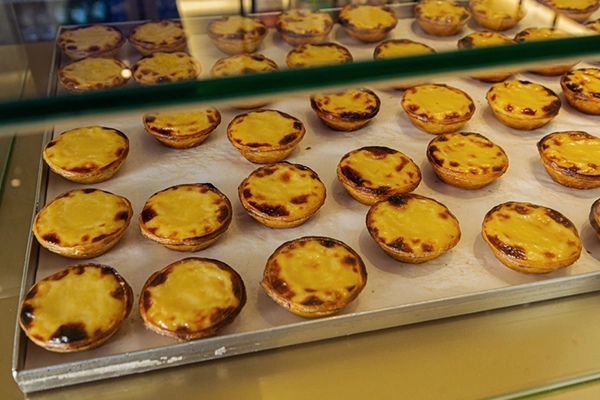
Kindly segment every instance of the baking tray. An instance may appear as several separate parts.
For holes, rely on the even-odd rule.
[[[142,237],[135,217],[121,240],[114,249],[92,261],[114,266],[133,287],[136,305],[142,285],[150,275],[170,263],[191,255],[222,260],[238,271],[246,284],[249,300],[237,319],[215,337],[183,343],[146,331],[136,306],[116,335],[100,348],[73,354],[59,354],[46,351],[30,342],[16,325],[12,374],[22,391],[30,392],[209,360],[402,325],[600,290],[600,244],[587,220],[591,205],[600,195],[600,189],[574,190],[555,183],[546,173],[537,154],[536,143],[544,135],[554,131],[581,130],[597,135],[598,117],[581,114],[565,103],[556,120],[535,131],[516,131],[499,123],[487,105],[485,95],[490,85],[465,77],[454,76],[435,81],[464,89],[474,100],[477,112],[461,130],[482,133],[505,149],[511,164],[506,174],[488,187],[470,192],[440,183],[426,159],[425,148],[433,136],[414,128],[399,105],[403,92],[383,87],[369,87],[382,99],[381,111],[371,123],[356,132],[335,132],[324,126],[312,111],[307,95],[283,96],[266,107],[290,113],[304,122],[308,134],[286,161],[307,165],[318,173],[328,191],[324,206],[303,226],[279,231],[262,226],[245,213],[237,197],[237,185],[258,166],[245,160],[227,141],[226,124],[243,111],[219,103],[223,121],[200,147],[179,151],[162,146],[143,129],[142,112],[131,112],[108,119],[93,116],[84,120],[59,122],[45,133],[46,142],[71,127],[101,124],[121,130],[129,137],[131,149],[128,159],[115,177],[94,187],[125,196],[131,201],[136,217],[151,194],[178,183],[210,182],[227,195],[233,204],[233,222],[224,236],[208,249],[192,254],[171,251]],[[346,152],[369,144],[393,147],[412,158],[422,170],[423,179],[415,193],[434,198],[448,206],[459,220],[463,236],[456,247],[438,258],[422,265],[403,264],[385,255],[368,234],[364,221],[368,208],[352,199],[336,179],[336,164]],[[348,244],[362,256],[368,271],[368,283],[359,298],[337,315],[311,321],[291,314],[272,301],[259,285],[267,258],[282,242],[307,235],[331,236]],[[510,200],[532,202],[556,209],[572,220],[579,231],[584,248],[581,258],[571,266],[542,276],[524,275],[504,267],[492,254],[480,235],[482,218],[493,206]],[[77,262],[46,251],[31,236],[21,291],[22,299],[34,282]],[[455,38],[433,38],[422,33],[407,13],[389,37],[417,39],[437,49],[452,49],[461,36],[479,28],[473,21]],[[50,173],[40,161],[37,209],[64,191],[82,187]],[[191,36],[189,49],[200,59],[205,75],[214,61],[223,56],[201,32]],[[283,66],[289,47],[272,29],[259,51]],[[373,46],[353,42],[336,24],[330,38],[350,49],[356,60],[372,57]],[[514,76],[540,83],[560,93],[559,79],[525,73]],[[524,28],[538,25],[532,12],[519,25],[506,33],[510,36]],[[59,93],[53,70],[50,95]],[[55,57],[56,67],[65,61],[59,52]],[[134,51],[125,47],[122,55],[135,57]],[[125,31],[136,23],[121,26]]]

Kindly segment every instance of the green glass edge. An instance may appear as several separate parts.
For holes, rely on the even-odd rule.
[[[389,80],[447,73],[463,73],[476,69],[523,63],[586,57],[596,54],[600,57],[600,35],[524,43],[495,47],[481,48],[381,60],[356,61],[352,63],[313,68],[295,69],[284,69],[266,74],[258,74],[192,81],[174,84],[129,88],[75,95],[68,94],[55,97],[26,99],[20,101],[0,103],[0,125],[21,124],[111,112],[140,109],[148,110],[155,107],[230,99],[242,97],[294,92],[320,88],[345,85],[372,84]]]

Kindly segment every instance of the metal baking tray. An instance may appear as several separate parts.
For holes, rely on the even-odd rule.
[[[308,166],[317,172],[328,190],[325,205],[304,224],[294,229],[276,230],[261,226],[245,213],[237,197],[237,185],[258,166],[247,161],[227,141],[226,124],[244,111],[219,103],[222,123],[200,147],[179,151],[162,146],[143,129],[142,112],[133,111],[112,118],[96,117],[58,122],[45,133],[46,142],[71,127],[100,124],[122,130],[130,139],[131,150],[128,159],[114,178],[94,186],[129,198],[137,216],[146,200],[155,192],[179,183],[211,182],[232,200],[234,217],[227,234],[209,248],[193,254],[173,252],[142,237],[135,217],[117,247],[92,261],[115,267],[131,285],[137,298],[148,276],[170,263],[191,255],[222,260],[238,271],[246,283],[248,302],[234,323],[211,338],[182,343],[145,330],[136,306],[116,335],[98,349],[72,354],[51,353],[31,343],[16,325],[12,373],[21,390],[29,392],[171,367],[358,333],[600,290],[600,243],[587,219],[591,205],[600,195],[600,188],[589,190],[568,189],[552,181],[540,162],[535,143],[544,135],[554,131],[581,130],[597,135],[598,117],[578,113],[565,102],[556,120],[535,131],[519,131],[508,128],[495,119],[484,98],[490,85],[465,77],[453,76],[438,82],[461,88],[475,100],[476,113],[461,130],[481,133],[506,149],[511,164],[506,174],[488,187],[470,192],[440,183],[426,159],[425,148],[433,136],[414,128],[399,105],[403,92],[380,86],[372,88],[382,100],[381,112],[366,127],[354,132],[335,132],[324,126],[311,109],[308,97],[296,94],[283,96],[266,107],[290,113],[304,122],[308,133],[287,160]],[[368,208],[352,199],[336,179],[336,164],[346,152],[369,144],[393,147],[412,158],[422,170],[423,179],[415,193],[434,198],[448,206],[461,222],[462,238],[457,246],[438,258],[422,265],[402,264],[385,255],[368,234],[364,221]],[[337,315],[311,321],[290,314],[270,299],[259,285],[267,258],[282,242],[307,235],[331,236],[348,244],[360,254],[367,266],[368,282],[360,297]],[[542,276],[527,276],[504,267],[493,255],[479,234],[483,217],[494,205],[511,200],[526,201],[554,208],[572,220],[579,231],[584,248],[581,258],[571,266]],[[21,290],[21,300],[35,281],[77,262],[46,251],[31,235]],[[433,38],[419,31],[408,10],[389,38],[412,38],[438,49],[453,49],[461,36],[479,28],[473,20],[457,37]],[[40,160],[37,210],[61,193],[81,186],[52,174]],[[199,57],[205,75],[214,61],[223,56],[201,33],[192,35],[188,49]],[[283,66],[290,47],[271,29],[259,51]],[[358,60],[372,57],[373,46],[354,42],[337,25],[329,38],[347,47]],[[540,83],[560,94],[559,79],[524,73],[514,77]],[[56,86],[55,71],[65,61],[57,50],[49,94],[62,90]],[[536,25],[535,16],[530,14],[507,34]],[[121,55],[135,57],[134,51],[126,45]]]

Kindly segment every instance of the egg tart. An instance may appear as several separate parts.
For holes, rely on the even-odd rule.
[[[600,32],[600,19],[594,19],[596,20],[589,21],[584,24],[585,27],[595,32]]]
[[[352,62],[353,58],[349,50],[345,47],[335,43],[327,42],[326,43],[314,44],[306,44],[297,46],[288,53],[286,57],[286,63],[290,68],[311,67]]]
[[[543,27],[531,27],[533,28],[528,28],[516,34],[514,40],[517,42],[526,42],[544,40],[559,39],[571,37],[574,35],[557,28]],[[530,69],[530,72],[545,76],[558,76],[563,74],[575,66],[579,62],[568,62],[566,63],[547,63],[543,66],[537,67]]]
[[[35,216],[32,229],[36,238],[41,245],[50,251],[71,258],[83,259],[96,257],[109,251],[120,239],[129,225],[133,212],[131,204],[126,198],[98,189],[77,189],[66,192],[58,196],[43,207]]]
[[[227,54],[232,55],[247,53],[251,53],[256,51],[268,33],[268,29],[265,23],[261,19],[239,15],[233,15],[223,17],[210,23],[207,32],[208,36],[218,49]]]
[[[512,128],[524,130],[533,130],[541,127],[549,122],[557,116],[561,107],[562,103],[559,97],[551,90],[541,85],[527,81],[521,80],[512,80],[494,84],[488,91],[486,96],[488,103],[494,114],[500,122]]]
[[[417,42],[407,39],[393,39],[382,42],[376,47],[373,56],[375,60],[394,58],[398,57],[413,56],[424,54],[435,53],[436,51],[431,47],[423,43]],[[415,86],[423,83],[410,82],[409,83],[397,84],[393,86],[394,89],[399,90],[406,90],[407,88]]]
[[[508,168],[509,162],[507,155],[502,148],[479,133],[465,132],[455,133],[444,133],[434,138],[427,146],[427,158],[438,177],[444,182],[452,186],[464,189],[478,189],[487,185],[504,174]]]
[[[482,31],[480,32],[474,32],[460,39],[457,46],[460,49],[467,49],[498,46],[510,44],[515,44],[514,40],[503,34],[495,32],[488,32]],[[492,71],[479,73],[472,75],[473,78],[484,82],[494,83],[503,81],[510,77],[513,73],[512,71],[497,71]]]
[[[19,312],[19,324],[27,336],[37,345],[49,351],[63,353],[84,351],[100,346],[117,332],[131,311],[134,297],[130,285],[115,269],[106,265],[87,263],[68,267],[35,283],[22,301]]]
[[[589,217],[589,221],[595,233],[599,240],[600,240],[600,199],[597,199],[592,205],[590,209]]]
[[[568,103],[576,109],[587,114],[600,115],[600,69],[594,68],[586,68],[569,71],[562,75],[560,82],[562,90]]]
[[[436,258],[457,245],[461,237],[461,232],[458,220],[445,205],[433,199],[412,193],[394,195],[372,205],[367,214],[366,225],[370,235],[386,254],[399,261],[414,264],[423,263]]]
[[[212,67],[209,74],[214,78],[259,73],[266,73],[278,70],[278,65],[272,60],[261,54],[241,54],[219,59]],[[243,109],[259,108],[269,103],[262,99],[252,99],[234,103],[232,107]]]
[[[90,126],[68,130],[46,144],[42,154],[44,160],[53,172],[71,181],[84,184],[91,184],[106,181],[115,175],[124,163],[129,153],[129,140],[124,133],[116,129],[99,126]]]
[[[184,50],[187,44],[186,35],[183,29],[181,22],[170,20],[153,20],[136,26],[129,32],[129,41],[135,49],[145,57],[156,52],[179,52]]]
[[[471,97],[463,91],[457,88],[442,84],[427,84],[420,85],[407,89],[402,97],[401,104],[412,124],[421,130],[433,134],[438,134],[456,131],[471,119],[475,111],[475,106]]]
[[[366,285],[367,279],[367,270],[361,258],[350,246],[334,238],[315,236],[308,236],[285,242],[271,254],[266,264],[261,284],[269,296],[279,305],[286,310],[296,315],[306,318],[317,318],[329,316],[340,312],[357,298]]]
[[[91,24],[87,25],[81,25],[61,30],[57,40],[57,44],[67,56],[74,60],[78,60],[89,57],[99,57],[114,58],[122,46],[125,42],[125,37],[119,29],[106,25]]]
[[[423,31],[431,35],[438,36],[449,36],[457,34],[469,20],[471,17],[471,13],[459,3],[454,1],[432,0],[420,0],[414,7],[414,14],[416,21]]]
[[[257,169],[241,182],[238,188],[238,193],[240,201],[247,213],[258,222],[270,228],[291,228],[301,225],[317,212],[324,203],[326,196],[326,189],[316,172],[305,166],[286,162],[282,162],[261,167]]]
[[[198,109],[182,112],[154,112],[148,113],[143,116],[143,123],[146,130],[161,143],[167,147],[179,149],[185,149],[198,146],[206,140],[211,132],[221,123],[221,115],[218,110],[212,107],[203,107]]]
[[[330,15],[327,13],[315,10],[296,8],[283,12],[278,18],[275,25],[276,29],[283,39],[289,44],[293,46],[297,46],[307,44],[318,44],[324,42],[327,38],[333,27],[333,21]]]
[[[131,72],[127,66],[119,60],[114,58],[92,57],[88,57],[63,66],[58,71],[58,81],[67,90],[74,93],[81,93],[101,90],[118,88],[126,84],[130,78]]]
[[[347,4],[340,12],[338,18],[338,22],[349,36],[354,39],[364,43],[370,43],[382,41],[397,25],[398,19],[396,13],[390,8],[386,6],[362,4]]]
[[[371,205],[392,195],[410,192],[416,189],[421,180],[421,171],[411,158],[396,150],[381,146],[367,146],[346,153],[341,159],[337,167],[337,175],[338,179],[351,196],[362,204]]]
[[[304,124],[298,119],[286,113],[275,110],[258,110],[236,116],[230,123],[227,129],[227,136],[232,145],[248,160],[255,163],[267,164],[282,161],[295,149],[304,136],[305,132]]]
[[[135,80],[142,85],[149,85],[187,81],[195,79],[199,76],[202,70],[201,66],[197,59],[190,55],[184,52],[174,52],[170,53],[160,52],[155,52],[137,61],[132,68],[132,73]]]
[[[244,283],[240,275],[227,264],[214,259],[190,257],[175,262],[152,274],[145,283],[139,298],[139,309],[146,328],[161,335],[174,338],[182,341],[193,340],[213,336],[235,320],[245,305],[247,296]]]
[[[599,8],[600,4],[598,0],[539,0],[540,3],[551,9],[556,11],[565,16],[577,22],[583,22],[593,14]]]
[[[210,183],[198,183],[196,184],[182,184],[173,186],[153,194],[145,203],[139,217],[139,224],[141,232],[145,237],[162,245],[167,249],[185,252],[195,252],[207,248],[219,239],[229,227],[232,217],[232,209],[230,201],[226,196]]]
[[[552,272],[560,268],[567,267],[579,259],[582,247],[577,229],[569,219],[557,211],[546,207],[525,202],[508,202],[493,207],[485,216],[482,226],[482,236],[492,251],[495,257],[504,265],[516,271],[528,274],[542,274]]]
[[[339,131],[354,131],[360,129],[373,119],[379,112],[381,104],[379,97],[373,91],[364,89],[349,89],[340,93],[324,93],[311,96],[310,100],[312,108],[323,123],[332,129]]]
[[[538,142],[537,147],[544,167],[553,180],[562,185],[578,189],[590,189],[600,186],[600,138],[581,131],[567,131],[565,132],[555,132],[545,136]]]
[[[527,12],[519,0],[510,2],[506,1],[488,0],[469,0],[469,7],[473,17],[482,28],[494,31],[504,31],[514,27],[523,19]]]

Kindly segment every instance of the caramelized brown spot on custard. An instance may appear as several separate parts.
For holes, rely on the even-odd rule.
[[[217,216],[217,220],[220,222],[224,222],[229,216],[229,208],[226,206],[222,206],[219,210]]]
[[[387,202],[397,207],[400,207],[405,205],[409,202],[410,198],[402,196],[403,195],[395,195],[388,198]]]
[[[290,200],[292,204],[298,205],[299,204],[303,204],[308,202],[308,198],[309,196],[308,194],[304,194],[304,195],[295,196]]]
[[[255,202],[249,202],[249,204],[260,212],[267,215],[274,217],[280,217],[289,215],[289,211],[285,207],[281,205],[277,205],[259,204]]]
[[[158,215],[156,211],[151,207],[149,207],[142,210],[141,217],[143,222],[146,223],[154,218]]]
[[[327,248],[331,248],[335,246],[335,241],[328,239],[324,239],[322,238],[317,240],[320,245]]]
[[[127,211],[123,211],[118,213],[117,213],[115,217],[115,221],[123,220],[126,221],[129,217],[129,212]]]
[[[112,297],[118,300],[123,300],[125,297],[125,291],[123,287],[119,287],[110,293],[111,297]]]
[[[407,253],[413,253],[413,249],[408,244],[404,242],[404,239],[405,238],[401,237],[396,239],[392,242],[388,244],[391,247],[397,250]]]
[[[297,137],[297,133],[292,133],[283,137],[279,142],[280,145],[286,145],[293,142]]]
[[[501,252],[513,258],[524,260],[526,259],[526,255],[525,251],[522,247],[518,246],[511,246],[501,241],[498,236],[489,236],[488,239],[492,245],[496,248]]]
[[[348,265],[353,266],[357,264],[357,262],[356,258],[348,255],[349,256],[345,256],[342,261],[343,261],[343,263]]]
[[[310,296],[300,303],[303,305],[308,306],[318,306],[324,304],[324,303],[321,299],[316,296]]]
[[[372,183],[370,181],[363,178],[359,172],[352,168],[348,166],[345,166],[341,168],[341,170],[342,174],[348,178],[353,183],[358,186],[363,186],[366,184]]]
[[[556,211],[551,209],[547,209],[545,213],[547,216],[556,222],[566,227],[566,228],[574,230],[575,228],[571,221],[564,216],[560,213]]]
[[[57,233],[50,233],[49,234],[43,235],[42,238],[44,241],[55,244],[60,245],[61,241]]]
[[[52,335],[49,341],[54,344],[67,343],[71,343],[87,339],[88,335],[85,329],[85,324],[80,322],[72,322],[60,326]]]
[[[152,305],[153,304],[152,297],[151,293],[148,291],[144,291],[142,297],[143,295],[142,305],[145,311],[146,310],[147,311]]]
[[[35,308],[30,304],[24,304],[21,310],[20,317],[21,322],[24,327],[28,329],[31,325],[34,319],[34,314]]]

